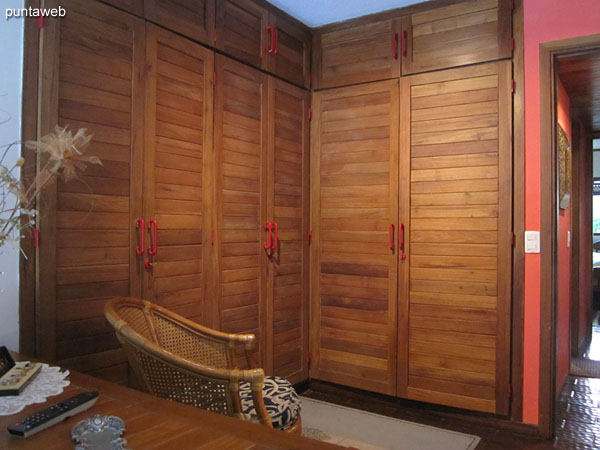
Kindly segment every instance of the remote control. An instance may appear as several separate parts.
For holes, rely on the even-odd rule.
[[[43,430],[93,406],[96,401],[98,396],[98,392],[86,392],[74,396],[66,400],[34,414],[11,426],[7,427],[8,432],[15,436],[26,438]]]
[[[0,396],[18,396],[25,388],[41,371],[42,367],[40,363],[24,362],[17,362],[0,378]]]

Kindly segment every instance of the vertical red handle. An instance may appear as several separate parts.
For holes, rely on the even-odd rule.
[[[275,232],[274,241],[272,248],[272,249],[276,249],[278,246],[278,226],[277,222],[273,222],[272,224],[274,227]]]
[[[389,249],[393,252],[395,247],[394,242],[394,224],[390,224],[389,227]]]
[[[278,52],[278,29],[277,27],[273,27],[274,37],[274,45],[273,54],[277,54]]]
[[[273,223],[269,222],[265,222],[264,227],[265,230],[268,230],[268,241],[263,243],[264,248],[268,250],[268,249],[272,249],[272,236],[271,232]]]
[[[405,260],[407,256],[406,255],[404,251],[405,249],[405,228],[404,224],[400,224],[399,235],[400,233],[399,242],[399,249],[401,252],[401,260]]]
[[[402,36],[401,47],[402,56],[406,57],[407,55],[407,30],[403,30],[402,32]]]
[[[274,45],[274,38],[273,27],[271,26],[266,26],[266,31],[268,35],[269,40],[269,44],[265,49],[267,53],[273,53]]]
[[[139,256],[143,255],[145,251],[145,221],[143,218],[139,218],[136,222],[136,230],[140,230],[141,228],[141,245],[137,245],[136,248],[136,254]]]
[[[398,33],[395,33],[393,39],[393,57],[394,59],[398,59]]]
[[[154,220],[151,220],[148,226],[148,230],[152,230],[153,241],[151,247],[148,247],[148,253],[151,257],[157,254],[158,248],[157,250],[158,245],[157,240],[157,221],[153,219]]]

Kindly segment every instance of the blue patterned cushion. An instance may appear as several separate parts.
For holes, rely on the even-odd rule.
[[[294,424],[299,416],[301,407],[299,397],[290,383],[285,379],[278,377],[273,377],[267,376],[264,380],[263,395],[265,405],[272,422],[274,428],[284,430]],[[245,382],[240,383],[240,397],[242,410],[245,415],[254,421],[258,420],[254,405],[252,398],[251,387],[249,383]]]

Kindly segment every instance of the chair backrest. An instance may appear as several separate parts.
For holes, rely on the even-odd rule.
[[[130,365],[142,389],[154,395],[227,415],[240,415],[239,396],[236,378],[236,371],[233,367],[233,348],[226,342],[213,338],[202,333],[202,327],[168,310],[146,301],[130,298],[116,298],[106,304],[105,313],[108,320],[115,328],[117,336],[127,353]]]

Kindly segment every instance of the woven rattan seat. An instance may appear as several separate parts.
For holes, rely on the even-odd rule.
[[[254,420],[269,427],[273,426],[263,398],[264,372],[262,368],[254,368],[253,357],[255,346],[255,336],[223,333],[199,325],[155,304],[140,299],[120,297],[109,301],[105,308],[105,315],[116,331],[117,336],[127,353],[129,363],[139,388],[151,394],[214,412],[232,416],[245,420]],[[240,383],[246,387],[250,385],[253,408],[252,417],[244,413],[240,400]],[[284,430],[299,433],[301,429],[299,407],[294,405],[293,423],[282,426]],[[239,345],[243,346],[249,370],[238,369],[235,358],[235,350]]]

